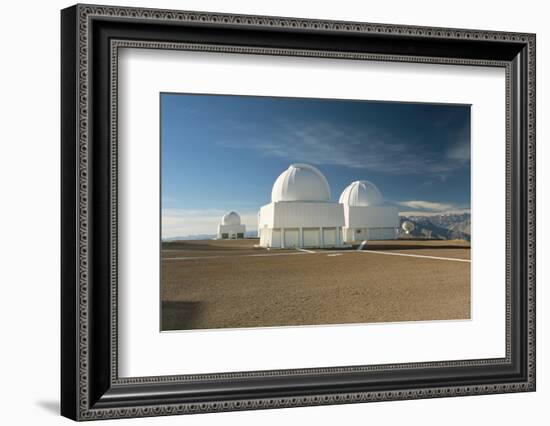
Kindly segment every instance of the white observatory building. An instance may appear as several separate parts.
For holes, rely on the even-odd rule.
[[[272,189],[271,203],[261,207],[258,217],[258,232],[260,240],[260,246],[276,248],[305,247],[336,247],[342,245],[341,234],[344,223],[344,212],[342,204],[329,201],[331,197],[330,187],[324,175],[316,168],[307,164],[293,164],[276,179]]]
[[[345,188],[340,197],[339,202],[343,205],[345,221],[342,234],[342,238],[345,243],[350,243],[354,241],[373,240],[387,240],[396,238],[399,225],[399,221],[398,208],[394,206],[384,205],[384,200],[381,193],[375,185],[368,181],[363,180],[352,182],[349,186]]]
[[[245,225],[241,224],[241,219],[238,213],[232,211],[222,216],[220,224],[218,226],[217,239],[243,239],[246,231]]]

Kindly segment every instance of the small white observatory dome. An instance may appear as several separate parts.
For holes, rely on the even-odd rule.
[[[375,206],[383,204],[383,197],[376,185],[366,180],[355,181],[345,188],[340,197],[339,203],[349,206]]]
[[[221,220],[221,225],[240,225],[241,223],[241,219],[238,213],[231,211],[223,216]]]
[[[324,175],[316,168],[307,164],[291,164],[276,180],[273,186],[272,193],[272,202],[289,201],[330,201],[331,194],[329,185]]]

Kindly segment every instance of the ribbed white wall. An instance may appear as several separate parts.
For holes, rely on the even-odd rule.
[[[398,208],[393,206],[350,206],[329,202],[274,202],[261,207],[259,217],[260,245],[264,247],[284,248],[295,247],[334,247],[339,246],[343,243],[373,239],[380,240],[391,240],[396,238],[399,224]]]
[[[345,226],[352,228],[397,228],[399,225],[399,221],[398,208],[393,206],[348,206],[344,205],[345,221]]]
[[[245,225],[238,224],[234,225],[225,225],[219,224],[218,227],[217,238],[220,239],[222,238],[222,234],[226,233],[229,234],[229,238],[236,238],[237,234],[242,233],[244,237],[244,234],[246,230]]]
[[[272,218],[272,222],[267,225],[276,228],[284,228],[301,227],[305,228],[314,227],[335,227],[344,225],[344,214],[342,204],[327,202],[279,202],[277,203],[272,203],[274,213]]]
[[[389,227],[387,228],[343,228],[342,234],[344,242],[348,243],[367,240],[391,240],[396,239],[397,235],[397,228],[393,227]]]

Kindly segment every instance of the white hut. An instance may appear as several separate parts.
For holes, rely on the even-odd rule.
[[[364,180],[352,182],[349,186],[345,188],[340,197],[339,201],[344,207],[345,225],[343,229],[343,242],[350,243],[354,241],[373,240],[388,240],[397,238],[397,231],[399,224],[398,208],[394,206],[384,205],[384,200],[381,193],[373,183]]]
[[[231,211],[223,216],[219,225],[218,226],[217,239],[243,239],[246,231],[245,225],[241,224],[241,219],[238,213]]]
[[[260,246],[278,248],[303,247],[334,247],[342,245],[341,238],[341,230],[344,223],[343,205],[330,201],[331,194],[329,185],[324,175],[316,168],[307,164],[291,164],[276,180],[273,186],[271,197],[271,203],[261,207],[258,217],[258,232],[260,239]]]

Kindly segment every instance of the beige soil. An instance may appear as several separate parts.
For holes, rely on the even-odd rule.
[[[253,247],[259,240],[248,239],[236,241],[188,241],[163,244],[161,282],[162,330],[279,326],[460,319],[470,319],[470,263],[441,259],[388,255],[382,253],[407,254],[455,259],[470,259],[470,244],[460,241],[401,241],[369,242],[362,252],[353,248],[345,250],[315,250],[311,253],[294,250],[267,250]]]

